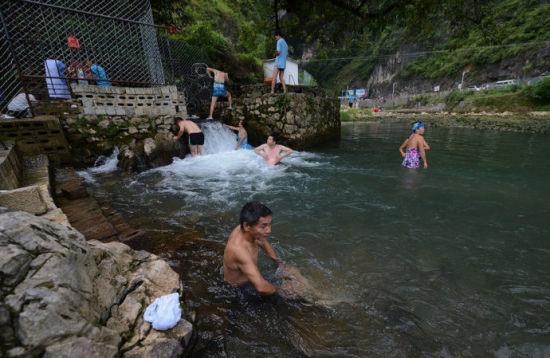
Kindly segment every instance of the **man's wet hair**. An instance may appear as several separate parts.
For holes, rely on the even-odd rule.
[[[277,142],[278,138],[279,137],[275,134],[271,134],[267,137],[271,136],[272,137],[274,142]]]
[[[240,213],[240,226],[244,231],[244,222],[251,226],[256,225],[261,217],[266,217],[272,215],[272,211],[264,205],[258,202],[250,202],[245,204],[242,209]]]
[[[179,117],[175,117],[174,120],[174,124],[176,124],[176,126],[179,122],[184,120],[183,118]]]

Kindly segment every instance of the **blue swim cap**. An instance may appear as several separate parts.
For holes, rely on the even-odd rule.
[[[416,130],[422,127],[424,127],[424,124],[421,122],[417,122],[413,125],[411,134],[414,134]]]

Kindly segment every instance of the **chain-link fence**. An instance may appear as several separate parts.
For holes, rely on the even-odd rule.
[[[21,93],[28,104],[37,99],[31,108],[32,112],[40,113],[46,103],[65,111],[64,100],[71,97],[70,83],[87,83],[101,85],[132,86],[146,87],[177,83],[179,90],[185,90],[191,112],[211,96],[203,88],[208,88],[206,78],[192,64],[208,62],[208,58],[202,50],[188,45],[163,27],[154,25],[151,6],[148,0],[0,0],[1,35],[0,40],[0,64],[1,68],[0,87],[0,112],[7,112],[9,101]]]

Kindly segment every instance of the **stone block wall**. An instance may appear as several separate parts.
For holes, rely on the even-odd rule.
[[[81,85],[75,84],[71,86],[74,98],[74,104],[80,114],[87,115],[130,116],[140,116],[179,115],[186,116],[185,98],[182,93],[178,93],[177,88],[173,86],[142,88],[118,87],[114,87],[91,85]]]
[[[43,116],[30,119],[13,119],[0,121],[0,140],[5,141],[12,141],[17,143],[17,148],[21,156],[27,156],[43,154],[48,155],[49,159],[54,162],[67,162],[69,159],[69,147],[58,119],[52,116]]]
[[[338,99],[326,97],[323,90],[317,87],[305,86],[289,86],[287,94],[279,94],[271,95],[269,86],[261,85],[253,85],[249,86],[243,86],[239,96],[234,99],[236,110],[228,113],[226,121],[235,125],[240,120],[245,120],[249,137],[249,141],[253,146],[265,143],[267,136],[271,134],[277,134],[279,144],[285,144],[295,149],[306,149],[321,143],[328,138],[338,137],[340,133],[340,116],[339,111],[340,105]]]

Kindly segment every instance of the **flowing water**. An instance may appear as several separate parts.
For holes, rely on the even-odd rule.
[[[402,357],[441,356],[550,357],[550,160],[550,141],[548,136],[450,128],[427,128],[425,136],[431,147],[428,170],[403,169],[397,148],[410,132],[408,122],[342,124],[341,138],[309,152],[296,152],[272,168],[251,151],[233,151],[236,135],[216,123],[204,124],[206,156],[176,160],[171,165],[124,178],[114,170],[108,157],[104,166],[82,172],[96,195],[110,197],[111,204],[136,226],[192,232],[193,240],[164,255],[183,278],[187,305],[197,312],[198,339],[192,355],[241,357],[266,356]],[[265,203],[274,212],[271,242],[283,262],[297,267],[323,295],[323,301],[255,302],[236,304],[220,273],[225,240],[238,222],[240,207],[253,199]],[[268,257],[260,255],[260,271],[273,269]]]

